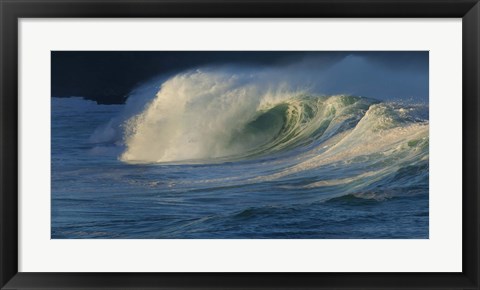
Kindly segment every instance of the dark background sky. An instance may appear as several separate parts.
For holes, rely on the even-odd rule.
[[[79,96],[106,104],[123,103],[132,89],[153,77],[161,75],[168,76],[184,70],[206,66],[230,65],[262,69],[266,68],[283,71],[299,79],[304,71],[320,80],[321,85],[318,89],[320,93],[329,94],[342,93],[366,96],[383,99],[397,99],[413,97],[422,102],[428,101],[428,52],[316,52],[256,51],[188,52],[122,51],[51,51],[52,79],[52,97]],[[292,68],[283,70],[286,66]]]

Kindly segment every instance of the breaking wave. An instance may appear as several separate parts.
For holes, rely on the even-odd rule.
[[[274,85],[261,83],[255,79],[256,75],[244,75],[196,71],[177,75],[164,82],[157,94],[140,112],[129,118],[123,123],[125,150],[119,159],[128,163],[162,163],[166,162],[197,163],[208,163],[241,160],[281,154],[292,151],[313,156],[307,163],[327,163],[368,154],[415,150],[428,146],[428,114],[424,107],[381,102],[370,98],[341,95],[329,96],[317,96],[304,91],[293,90],[285,83]]]

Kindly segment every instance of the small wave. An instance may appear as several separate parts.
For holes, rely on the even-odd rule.
[[[381,202],[386,201],[394,197],[388,194],[378,194],[371,192],[364,192],[366,193],[350,194],[345,195],[338,197],[332,198],[325,201],[327,204],[334,203],[349,204],[347,205],[356,206],[354,205],[362,206],[366,204],[375,204]]]

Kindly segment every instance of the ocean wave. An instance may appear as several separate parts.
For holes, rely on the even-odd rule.
[[[195,71],[177,75],[164,82],[155,97],[145,105],[144,110],[130,117],[123,124],[125,150],[119,159],[127,163],[208,163],[244,160],[295,150],[317,157],[309,161],[328,163],[361,155],[399,150],[398,146],[408,148],[418,147],[428,141],[428,122],[424,116],[425,108],[421,106],[385,103],[369,98],[343,95],[327,96],[319,96],[303,91],[291,91],[284,83],[274,87],[260,84],[253,76],[210,72]]]
[[[378,183],[403,179],[401,183],[408,184],[410,179],[419,184],[428,182],[429,130],[428,107],[423,105],[386,102],[365,97],[344,95],[327,96],[310,93],[306,90],[292,90],[288,84],[280,83],[275,86],[258,80],[255,75],[196,70],[179,74],[165,81],[149,101],[144,93],[152,94],[152,90],[140,90],[144,106],[135,103],[134,111],[127,106],[125,111],[91,135],[103,142],[107,139],[124,149],[118,159],[127,164],[138,165],[194,165],[216,170],[212,165],[219,164],[222,171],[216,172],[214,179],[202,175],[176,179],[172,189],[188,191],[203,188],[211,189],[274,182],[278,191],[287,188],[308,191],[332,192],[315,200],[363,192],[367,195],[383,185]],[[416,176],[408,174],[405,181],[402,175],[406,169],[425,166]],[[163,187],[163,183],[156,183],[155,187]]]

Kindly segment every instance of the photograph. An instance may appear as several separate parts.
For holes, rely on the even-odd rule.
[[[51,239],[429,239],[429,51],[69,51],[51,50],[51,153]]]

